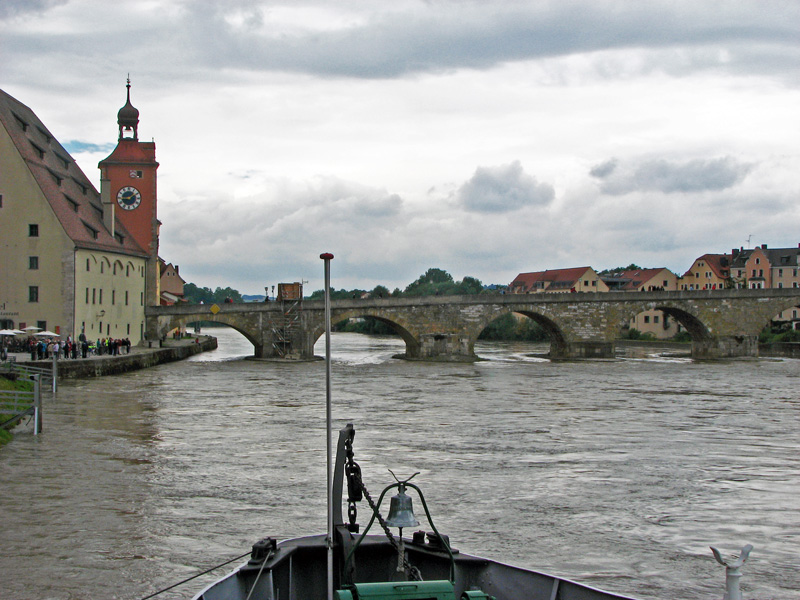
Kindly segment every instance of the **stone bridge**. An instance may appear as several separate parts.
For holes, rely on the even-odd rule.
[[[660,310],[680,323],[691,334],[693,358],[720,358],[758,355],[758,333],[780,312],[800,305],[800,289],[752,289],[545,294],[516,295],[508,294],[382,298],[335,300],[331,302],[331,323],[353,318],[371,317],[386,323],[400,335],[406,344],[405,358],[415,360],[446,361],[475,361],[474,345],[479,335],[491,322],[508,313],[517,313],[535,320],[550,336],[550,358],[557,359],[605,358],[614,356],[615,343],[624,328],[637,313],[652,309]],[[200,321],[218,322],[240,331],[254,346],[256,358],[313,360],[314,344],[324,332],[324,301],[315,301],[147,307],[147,339],[161,339],[174,328]]]

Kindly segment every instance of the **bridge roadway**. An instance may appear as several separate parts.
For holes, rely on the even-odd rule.
[[[758,334],[781,311],[800,306],[800,289],[752,289],[546,294],[507,294],[382,298],[336,300],[331,302],[331,316],[333,324],[349,318],[371,317],[387,323],[406,341],[406,359],[437,361],[475,361],[474,345],[481,331],[497,318],[512,312],[531,318],[544,328],[550,336],[550,357],[556,359],[606,358],[614,356],[615,343],[624,327],[637,313],[656,308],[680,323],[692,337],[692,357],[710,359],[758,355]],[[324,302],[320,301],[282,302],[207,305],[177,305],[146,308],[147,340],[162,339],[172,328],[203,320],[227,325],[242,333],[255,347],[254,357],[295,360],[313,360],[314,344],[324,331]]]

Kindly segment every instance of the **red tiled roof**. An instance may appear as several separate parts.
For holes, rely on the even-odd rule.
[[[730,261],[730,255],[726,254],[705,254],[693,261],[692,268],[698,261],[703,260],[708,265],[716,276],[721,279],[727,279],[729,275]],[[691,272],[691,268],[682,276],[686,277]]]
[[[665,270],[665,268],[646,268],[644,269],[628,270],[620,272],[618,277],[622,280],[629,280],[618,289],[626,291],[634,290],[638,290],[641,286],[646,284]]]
[[[78,248],[93,249],[137,256],[148,256],[118,220],[115,225],[115,237],[105,227],[103,220],[103,209],[99,194],[90,181],[77,165],[74,160],[30,109],[0,89],[0,120],[67,235]]]
[[[519,274],[510,285],[511,288],[519,288],[523,291],[529,291],[535,287],[539,287],[545,289],[551,286],[561,288],[572,287],[591,267],[582,267],[563,269],[555,269],[538,272],[524,273]]]

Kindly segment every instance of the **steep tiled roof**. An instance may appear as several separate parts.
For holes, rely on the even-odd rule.
[[[647,268],[643,269],[622,271],[619,275],[620,279],[626,282],[618,288],[621,290],[628,291],[639,290],[642,286],[646,284],[665,270],[665,268]],[[657,283],[653,285],[659,285]]]
[[[579,268],[559,269],[553,269],[540,272],[520,273],[509,286],[515,291],[518,290],[524,292],[530,291],[534,289],[569,289],[575,286],[575,284],[591,267],[577,267]]]
[[[97,191],[69,154],[30,109],[0,89],[0,120],[68,236],[78,248],[91,249],[141,256],[147,256],[146,252],[138,246],[118,220],[115,225],[115,236],[103,224],[103,208]]]
[[[702,259],[719,279],[726,279],[730,275],[729,271],[731,264],[730,255],[724,254],[705,254],[695,260],[692,266]],[[691,268],[684,275],[685,278],[691,271]]]

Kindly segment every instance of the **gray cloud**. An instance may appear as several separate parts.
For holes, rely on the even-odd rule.
[[[217,44],[209,45],[208,59],[224,63],[230,59],[253,66],[332,75],[372,78],[462,68],[486,69],[503,62],[624,48],[652,48],[754,45],[751,51],[728,55],[726,62],[717,57],[712,66],[718,67],[735,62],[750,63],[777,60],[786,53],[782,46],[795,47],[800,27],[800,7],[779,0],[730,6],[691,6],[668,3],[627,3],[622,7],[604,2],[508,3],[487,5],[483,2],[405,2],[392,11],[369,12],[360,24],[329,31],[298,30],[279,36],[268,35],[269,17],[255,12],[238,27],[223,24],[225,5],[215,4],[216,16],[207,5],[193,6],[194,18],[213,25],[215,32],[238,41],[235,56],[217,53]],[[705,67],[708,53],[701,53],[697,66]],[[253,22],[268,27],[253,28]]]
[[[478,167],[472,178],[460,187],[456,193],[456,199],[466,210],[484,213],[503,213],[513,211],[528,206],[548,205],[554,199],[554,189],[550,184],[538,183],[534,177],[525,173],[519,160],[509,164],[493,167]]]
[[[740,183],[752,169],[753,165],[740,162],[730,157],[703,160],[697,159],[681,162],[662,159],[648,159],[635,164],[620,165],[619,161],[612,159],[597,165],[590,170],[590,175],[601,180],[600,188],[603,193],[611,195],[621,195],[636,191],[655,191],[668,194],[679,193],[726,190]]]
[[[54,6],[66,4],[68,0],[4,0],[0,5],[0,19],[5,19],[29,13],[37,13],[42,12]]]
[[[604,179],[608,177],[617,167],[619,163],[618,159],[613,158],[608,160],[593,167],[590,171],[590,175],[597,178]]]
[[[396,2],[390,10],[356,7],[349,22],[325,28],[280,22],[274,15],[275,8],[322,9],[331,5],[324,2],[213,2],[208,0],[169,5],[169,19],[157,5],[149,12],[136,11],[119,20],[121,31],[96,31],[90,36],[65,30],[57,36],[5,31],[5,43],[34,56],[55,52],[72,56],[81,55],[90,43],[116,62],[137,65],[144,59],[180,76],[216,68],[297,72],[336,77],[389,78],[418,73],[433,73],[464,68],[485,69],[507,62],[619,49],[682,49],[684,58],[671,66],[680,70],[731,69],[749,72],[782,71],[793,77],[790,67],[800,56],[796,41],[800,35],[800,4],[771,0],[714,5],[665,2],[630,3],[586,2],[533,3],[509,2],[488,4],[476,1]],[[0,16],[5,19],[29,8],[15,0]],[[118,40],[126,32],[137,34],[136,48],[128,48]],[[30,10],[44,11],[55,2],[37,1]],[[165,54],[164,39],[172,48],[169,61],[155,60]],[[654,64],[642,64],[643,69],[653,68]]]

